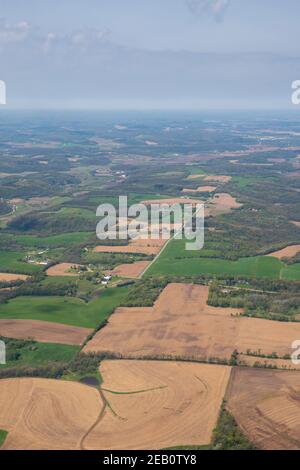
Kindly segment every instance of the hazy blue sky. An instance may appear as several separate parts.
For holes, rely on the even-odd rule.
[[[286,107],[290,106],[290,85],[292,80],[300,79],[300,47],[299,34],[300,0],[10,0],[0,0],[0,79],[6,80],[9,105],[18,107],[160,108]]]

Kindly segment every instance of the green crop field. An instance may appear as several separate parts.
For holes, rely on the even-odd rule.
[[[25,319],[40,320],[90,328],[95,328],[100,324],[105,321],[116,307],[120,305],[127,294],[127,288],[123,287],[121,288],[108,288],[104,290],[101,296],[87,303],[80,299],[69,297],[42,297],[33,296],[19,297],[0,305],[0,318],[5,319]]]
[[[7,368],[24,366],[37,367],[41,365],[45,365],[51,362],[68,362],[72,360],[75,355],[79,352],[80,348],[79,346],[68,345],[49,343],[42,343],[26,341],[8,340],[7,353],[7,361],[5,365],[0,365],[0,369]],[[18,353],[18,358],[15,357],[15,353]],[[23,345],[20,348],[18,343]],[[12,341],[14,344],[10,345]]]
[[[152,275],[170,275],[191,277],[203,274],[266,278],[273,279],[300,280],[300,264],[286,265],[281,261],[275,258],[263,256],[257,257],[241,258],[237,261],[233,261],[215,258],[208,258],[200,256],[202,255],[208,255],[208,250],[194,251],[186,251],[186,258],[184,258],[184,245],[182,240],[176,241],[171,242],[162,254],[146,273],[147,276]]]
[[[84,243],[95,234],[88,232],[74,232],[72,233],[68,233],[47,237],[42,237],[27,235],[19,235],[15,237],[17,242],[27,247],[45,248],[50,247],[60,247],[67,246],[71,244]]]
[[[295,263],[297,264],[290,265],[286,267],[283,268],[281,272],[281,279],[287,280],[290,281],[295,281],[300,280],[300,263]]]
[[[19,252],[0,251],[0,272],[9,272],[21,274],[32,274],[36,272],[40,271],[44,268],[39,265],[29,264],[21,260],[24,258],[24,254]]]
[[[166,259],[174,259],[174,260],[191,258],[195,259],[196,258],[216,258],[221,255],[221,250],[215,247],[215,244],[211,242],[205,242],[205,248],[200,250],[192,251],[186,250],[186,244],[188,241],[184,239],[177,239],[173,240],[168,244],[163,252],[162,257]],[[222,248],[226,248],[229,244],[224,242]]]

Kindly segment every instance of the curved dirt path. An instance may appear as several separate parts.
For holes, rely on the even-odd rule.
[[[79,444],[80,448],[80,450],[87,450],[84,446],[84,442],[88,436],[93,430],[101,421],[104,415],[105,411],[107,407],[107,402],[102,391],[100,387],[96,387],[96,389],[99,393],[100,400],[102,401],[102,407],[98,416],[96,420],[84,434],[80,440]]]

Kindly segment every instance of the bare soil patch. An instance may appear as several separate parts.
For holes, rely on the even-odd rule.
[[[298,221],[291,221],[290,223],[294,224],[295,226],[300,227],[300,222]]]
[[[281,260],[281,259],[288,258],[292,258],[300,252],[300,244],[298,245],[292,245],[285,248],[268,254],[268,256],[271,256]]]
[[[217,188],[214,186],[201,186],[196,189],[190,189],[186,188],[181,191],[184,193],[210,193],[214,192]]]
[[[39,342],[56,343],[62,344],[79,345],[83,344],[88,335],[92,333],[92,329],[66,325],[62,324],[35,320],[31,320],[11,319],[13,320],[0,319],[0,336],[9,337],[17,339],[26,339],[31,338]]]
[[[300,372],[274,371],[259,369],[243,369],[237,368],[232,371],[232,375],[226,396],[228,409],[234,416],[242,430],[257,447],[264,450],[299,450],[300,446]]]
[[[18,378],[16,379],[1,379],[0,384],[0,428],[7,430],[8,434],[3,447],[4,450],[51,450],[60,449],[65,450],[80,449],[80,440],[87,429],[95,422],[103,405],[97,389],[73,382],[34,378]]]
[[[72,268],[77,269],[80,267],[78,264],[72,263],[60,263],[49,268],[46,272],[48,276],[78,276],[78,274],[74,269],[72,272]]]
[[[0,281],[5,282],[10,282],[14,281],[23,280],[25,281],[28,277],[27,275],[18,274],[0,273]]]
[[[150,263],[150,261],[140,261],[130,264],[123,264],[117,267],[109,273],[113,274],[111,275],[116,275],[120,277],[131,278],[137,278],[140,276]]]
[[[201,179],[205,176],[202,174],[194,174],[190,175],[185,179],[190,180],[194,180]]]
[[[102,392],[107,403],[102,419],[87,437],[84,443],[86,449],[159,449],[182,445],[204,445],[210,443],[213,429],[216,424],[219,411],[229,378],[230,372],[230,367],[174,362],[136,361],[103,361],[100,370],[103,379]]]
[[[242,207],[242,204],[237,202],[236,198],[232,197],[230,194],[226,193],[219,193],[214,196],[212,200],[208,203],[207,208],[207,215],[213,216],[217,216],[223,214],[225,214],[231,212],[231,210],[236,209]]]

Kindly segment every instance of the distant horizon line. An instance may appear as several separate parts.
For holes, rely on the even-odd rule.
[[[33,108],[25,107],[18,107],[0,106],[0,111],[12,111],[16,112],[25,111],[35,112],[39,111],[48,112],[55,112],[59,111],[64,112],[68,111],[69,112],[118,112],[193,112],[197,113],[202,112],[273,112],[300,112],[300,107],[295,106],[293,107],[286,107],[282,108],[278,107],[266,107],[258,108],[260,107],[224,108],[154,108],[98,108],[80,107],[76,108],[68,107],[31,107]]]

